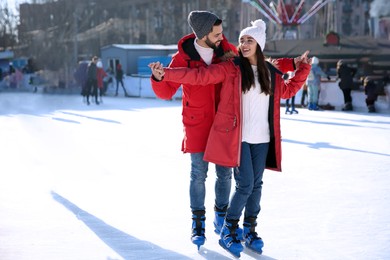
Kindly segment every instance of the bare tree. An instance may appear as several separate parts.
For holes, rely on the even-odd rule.
[[[13,50],[17,43],[16,30],[16,25],[18,17],[14,13],[12,9],[8,6],[7,2],[2,2],[4,3],[0,3],[0,50],[4,50],[9,49]]]

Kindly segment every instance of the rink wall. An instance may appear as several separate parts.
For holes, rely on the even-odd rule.
[[[341,110],[344,104],[343,94],[341,90],[338,85],[338,81],[321,81],[320,93],[318,102],[320,106],[328,104],[335,106],[335,110]],[[355,111],[367,111],[367,107],[365,102],[366,96],[363,89],[353,90],[351,94],[353,106]],[[390,113],[390,85],[387,85],[385,88],[386,95],[377,96],[379,97],[375,104],[378,112],[383,112]],[[300,104],[302,95],[302,89],[295,95],[295,103],[299,108]],[[285,100],[280,101],[284,106]],[[306,100],[307,103],[307,97]]]
[[[143,75],[133,76],[126,76],[124,82],[127,90],[130,95],[135,97],[156,98],[156,96],[151,88],[150,77],[151,76]],[[343,98],[343,94],[338,85],[338,81],[325,81],[321,83],[321,89],[319,97],[319,105],[323,105],[330,104],[335,106],[335,110],[341,110],[344,104]],[[352,94],[354,110],[359,111],[366,111],[367,109],[365,101],[366,97],[363,90],[353,90]],[[390,84],[385,88],[386,94],[385,96],[379,96],[376,105],[377,111],[390,113]],[[296,94],[295,104],[300,105],[302,90],[301,90]],[[115,93],[116,83],[114,82],[108,89],[108,93]],[[182,94],[181,87],[173,98],[176,99],[180,99]],[[285,100],[281,100],[282,105],[285,105]],[[118,93],[121,93],[120,88]]]
[[[150,98],[156,98],[151,86],[149,75],[133,75],[124,77],[124,84],[129,95],[133,97]],[[338,82],[333,80],[334,81],[323,81],[321,84],[321,88],[319,98],[319,105],[324,105],[329,104],[335,107],[335,110],[341,110],[343,106],[343,94],[338,86]],[[30,76],[24,75],[18,85],[17,89],[25,91],[64,94],[80,94],[80,88],[60,88],[45,84],[45,82],[31,85],[29,82]],[[375,104],[378,112],[386,113],[390,113],[390,84],[385,87],[385,95],[379,96]],[[365,102],[366,96],[361,88],[360,90],[352,90],[353,107],[355,111],[367,111],[366,103]],[[108,85],[107,92],[108,95],[114,95],[116,90],[116,82],[114,78],[113,82]],[[302,94],[302,90],[297,92],[295,99],[295,103],[298,108],[300,105]],[[9,83],[4,80],[0,84],[0,91],[2,90],[9,89]],[[180,99],[182,95],[182,90],[180,87],[172,99]],[[120,96],[124,94],[120,86],[118,92]],[[282,107],[285,105],[285,100],[281,100]]]
[[[124,80],[124,84],[129,95],[134,97],[151,98],[156,98],[156,95],[155,95],[151,86],[150,79],[150,75],[134,75],[132,76],[125,76]],[[109,84],[109,85],[107,89],[107,94],[115,94],[116,88],[116,82],[114,78],[113,83]],[[175,99],[180,99],[182,95],[182,91],[180,87],[173,97]],[[120,86],[119,87],[118,91],[119,95],[123,94],[123,91]]]

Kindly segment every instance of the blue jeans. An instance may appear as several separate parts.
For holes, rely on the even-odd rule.
[[[260,211],[260,201],[263,181],[262,181],[265,164],[268,151],[269,143],[253,144],[242,142],[240,166],[234,169],[234,175],[236,182],[235,191],[233,195],[228,209],[226,218],[230,220],[236,220],[240,219],[243,210],[245,207],[245,212],[244,217],[257,217]]]
[[[308,101],[309,103],[313,103],[318,104],[319,90],[319,85],[311,83],[309,83],[308,86]]]
[[[190,206],[192,211],[201,210],[205,210],[205,197],[206,193],[205,186],[205,181],[207,177],[208,165],[209,163],[203,160],[204,153],[191,153],[191,165],[190,188]],[[229,201],[231,186],[232,172],[231,168],[222,166],[216,165],[216,171],[217,177],[215,185],[215,206],[222,209],[228,205]]]

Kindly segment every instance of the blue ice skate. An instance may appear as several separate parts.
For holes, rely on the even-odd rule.
[[[262,249],[264,245],[263,241],[258,235],[255,231],[255,227],[257,226],[256,218],[254,217],[248,217],[250,218],[245,218],[244,223],[244,234],[245,246],[255,252],[259,254],[262,254]]]
[[[199,210],[197,211],[193,211],[192,220],[192,231],[191,240],[193,244],[197,245],[198,251],[200,248],[200,246],[204,245],[206,239],[205,236],[205,211],[203,210]]]
[[[215,209],[215,215],[214,222],[213,222],[215,230],[213,231],[218,235],[220,235],[224,222],[226,214],[226,211],[221,211],[216,208]],[[238,226],[236,230],[237,238],[238,240],[243,241],[243,229]]]
[[[223,226],[226,214],[226,210],[222,211],[215,208],[215,216],[213,224],[214,224],[214,228],[215,228],[214,232],[219,235]]]
[[[240,254],[243,250],[244,249],[242,245],[240,240],[238,240],[236,232],[238,225],[238,220],[225,220],[224,224],[221,231],[219,243],[223,248],[236,257],[240,258]]]

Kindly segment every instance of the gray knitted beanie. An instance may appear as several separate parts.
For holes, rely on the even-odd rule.
[[[218,16],[210,12],[206,11],[191,11],[188,17],[188,22],[193,31],[198,39],[202,38],[209,33],[210,33],[215,22],[219,19]]]

